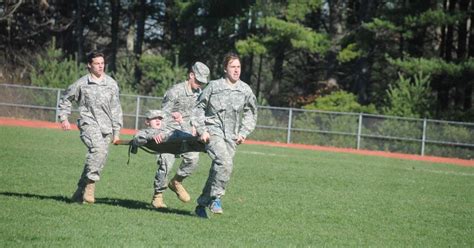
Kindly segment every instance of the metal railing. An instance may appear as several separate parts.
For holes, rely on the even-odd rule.
[[[413,154],[463,158],[464,159],[474,159],[474,123],[408,118],[358,113],[350,113],[263,106],[258,106],[258,112],[259,116],[256,129],[249,138],[256,140],[329,146],[370,150],[375,150]],[[57,105],[62,93],[62,89],[58,89],[6,84],[0,84],[0,116],[51,121],[57,122]],[[161,108],[162,97],[156,97],[121,94],[121,102],[124,115],[124,128],[139,129],[144,127],[144,113],[149,109],[157,109]],[[73,111],[72,118],[77,118],[77,111]]]

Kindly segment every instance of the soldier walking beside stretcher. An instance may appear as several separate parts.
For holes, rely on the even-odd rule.
[[[92,52],[87,57],[87,66],[90,73],[82,77],[67,88],[59,102],[58,106],[59,110],[58,115],[63,130],[70,130],[71,126],[67,117],[71,114],[72,102],[78,103],[79,117],[77,121],[77,125],[80,131],[80,137],[82,141],[88,149],[83,171],[77,184],[77,188],[72,197],[73,201],[81,203],[95,203],[95,182],[100,181],[100,176],[106,162],[110,143],[118,141],[123,122],[122,117],[122,110],[119,98],[119,88],[117,82],[112,78],[105,74],[105,55],[99,52]]]

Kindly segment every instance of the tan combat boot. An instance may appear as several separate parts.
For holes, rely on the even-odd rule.
[[[80,187],[78,187],[73,195],[71,199],[71,201],[79,203],[83,203],[83,200],[84,188]]]
[[[177,175],[169,182],[168,187],[174,192],[175,192],[179,200],[180,200],[185,203],[190,201],[191,200],[190,196],[182,184],[183,177]]]
[[[95,201],[95,195],[94,197],[95,191],[95,182],[91,180],[88,180],[87,185],[86,185],[83,197],[83,201],[84,203],[88,203],[93,204]]]
[[[155,193],[153,197],[152,203],[151,203],[154,208],[167,208],[167,207],[163,200],[163,195],[160,191],[160,193]]]

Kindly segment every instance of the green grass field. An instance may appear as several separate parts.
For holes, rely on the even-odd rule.
[[[112,146],[108,162],[96,190],[97,203],[93,205],[81,205],[68,202],[82,169],[85,156],[85,148],[79,139],[77,131],[65,132],[58,130],[6,127],[0,126],[0,247],[259,247],[474,247],[474,168],[441,164],[347,154],[246,145],[239,146],[235,159],[234,172],[223,201],[224,214],[207,220],[194,217],[195,198],[199,195],[208,173],[210,161],[206,154],[202,155],[198,171],[184,183],[193,198],[193,203],[182,204],[171,191],[165,192],[165,199],[169,208],[166,212],[151,209],[152,185],[156,167],[153,155],[142,152],[132,156],[127,166],[127,146]]]

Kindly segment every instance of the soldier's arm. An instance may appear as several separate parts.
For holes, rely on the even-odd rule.
[[[112,125],[114,141],[119,139],[120,133],[120,131],[123,125],[123,114],[119,97],[119,90],[118,85],[115,84],[114,91],[112,97],[111,103],[112,119]]]
[[[79,97],[79,81],[76,81],[76,82],[72,84],[64,91],[62,96],[59,101],[58,106],[58,118],[61,123],[61,126],[63,130],[69,130],[70,128],[70,124],[68,120],[69,115],[71,114],[72,108],[72,102],[75,101],[77,102]]]
[[[132,143],[135,146],[141,146],[145,145],[152,136],[148,134],[148,133],[145,128],[145,130],[141,130],[137,132],[133,138]]]
[[[240,137],[241,135],[244,139],[255,129],[257,118],[257,106],[256,99],[255,95],[251,92],[249,92],[249,93],[246,98],[247,98],[243,110],[242,124],[239,133]]]
[[[201,95],[199,97],[196,104],[193,109],[191,113],[191,125],[194,126],[198,135],[201,135],[208,131],[205,125],[205,113],[212,91],[213,86],[210,83],[203,91]]]

